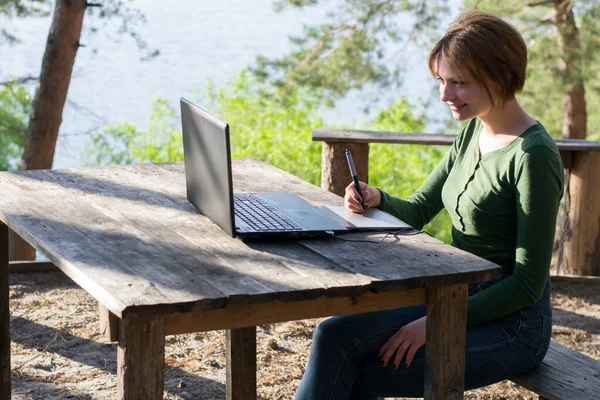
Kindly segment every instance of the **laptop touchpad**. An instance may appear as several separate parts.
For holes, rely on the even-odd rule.
[[[285,209],[286,214],[290,215],[295,220],[302,225],[305,229],[313,231],[326,231],[330,230],[335,231],[346,230],[346,228],[335,221],[326,217],[315,209]]]
[[[337,222],[324,216],[319,210],[295,194],[289,193],[260,193],[261,197],[265,198],[282,211],[288,215],[308,230],[317,231],[338,230],[345,230],[345,228]]]
[[[313,209],[305,208],[300,209],[296,209],[284,208],[286,214],[290,215],[293,219],[297,220],[314,219],[318,219],[324,217],[319,213]]]
[[[260,193],[261,197],[267,200],[277,207],[283,209],[312,209],[313,207],[307,202],[303,199],[294,194],[290,193]]]

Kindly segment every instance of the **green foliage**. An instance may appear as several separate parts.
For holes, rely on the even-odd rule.
[[[31,106],[31,98],[29,92],[22,86],[6,85],[8,86],[0,86],[0,170],[13,170],[17,168],[17,161],[20,157],[23,150],[27,127],[28,114]]]
[[[209,86],[203,100],[197,102],[213,113],[230,124],[231,134],[232,157],[248,157],[257,158],[300,177],[312,183],[317,183],[320,178],[320,144],[311,140],[312,128],[322,125],[316,98],[309,93],[300,90],[288,93],[283,99],[275,88],[257,84],[245,71],[221,89]],[[155,100],[150,118],[151,124],[149,129],[143,130],[127,123],[106,126],[105,131],[92,134],[92,144],[88,149],[86,163],[90,164],[126,163],[156,161],[174,161],[183,159],[180,120],[175,111],[165,100]]]
[[[312,142],[311,137],[312,129],[323,125],[319,110],[319,100],[308,90],[299,89],[283,94],[275,88],[259,84],[246,72],[242,72],[231,84],[221,89],[210,87],[208,91],[208,102],[215,113],[230,124],[232,139],[232,156],[257,158],[315,184],[320,181],[320,143]]]
[[[126,164],[148,162],[156,162],[179,161],[183,160],[182,145],[182,137],[180,129],[180,118],[165,99],[154,99],[150,116],[150,125],[148,129],[140,129],[129,123],[120,123],[107,125],[102,132],[93,133],[84,153],[84,163],[89,165]]]

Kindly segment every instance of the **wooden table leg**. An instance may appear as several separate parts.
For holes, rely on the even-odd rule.
[[[464,395],[465,352],[466,340],[466,305],[468,293],[468,284],[463,284],[450,285],[427,288],[426,300],[427,308],[426,361],[425,380],[425,400],[462,400]]]
[[[98,302],[99,313],[99,317],[100,333],[102,335],[107,339],[112,342],[119,342],[119,331],[120,319],[104,306]]]
[[[156,316],[149,317],[135,316],[129,316],[121,320],[119,326],[119,342],[117,358],[117,391],[119,400],[153,400],[162,399],[164,384],[164,347],[165,329],[164,318]]]
[[[9,400],[11,397],[11,368],[10,351],[11,347],[10,330],[9,286],[9,230],[7,225],[0,221],[0,400]]]
[[[227,400],[249,400],[257,398],[256,381],[256,327],[232,329],[226,331],[226,357],[227,379],[226,384]]]

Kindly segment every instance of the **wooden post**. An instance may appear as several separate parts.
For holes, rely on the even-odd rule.
[[[119,342],[117,358],[117,399],[122,400],[158,400],[163,398],[164,380],[164,345],[165,329],[164,318],[159,316],[145,317],[133,315],[122,319],[119,325]]]
[[[36,253],[35,249],[21,238],[15,231],[9,230],[9,241],[10,245],[9,250],[9,259],[12,261],[30,261],[35,260]]]
[[[574,154],[574,161],[566,187],[565,197],[566,209],[565,219],[561,228],[561,236],[564,241],[564,249],[558,263],[558,269],[560,273],[578,275],[589,275],[600,276],[600,152],[587,151]]]
[[[226,400],[252,400],[257,398],[256,379],[256,326],[251,327],[226,330]]]
[[[10,352],[11,348],[10,329],[9,287],[9,228],[0,220],[0,400],[9,400],[11,397],[11,367]]]
[[[100,303],[98,303],[99,309],[99,316],[100,334],[110,341],[114,342],[118,341],[119,337],[119,318],[109,310]]]
[[[466,346],[466,311],[468,288],[468,284],[456,284],[427,288],[426,300],[427,310],[425,389],[425,400],[462,400],[464,395],[465,352]]]
[[[368,161],[369,147],[368,143],[353,143],[323,142],[322,149],[322,182],[321,187],[340,196],[344,196],[345,189],[352,180],[345,154],[346,149],[351,150],[357,173],[360,180],[368,183]]]

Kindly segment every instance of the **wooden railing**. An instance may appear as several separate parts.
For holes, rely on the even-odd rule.
[[[558,266],[558,272],[562,274],[587,275],[600,276],[600,142],[580,140],[556,139],[556,143],[560,152],[565,170],[565,192],[563,206],[561,211],[560,244]],[[369,143],[377,143],[434,145],[452,145],[456,135],[362,131],[354,130],[339,130],[319,128],[312,131],[313,141],[323,141],[322,160],[322,187],[342,196],[349,181],[348,168],[344,152],[347,148],[352,151],[359,179],[368,183],[368,165]]]

